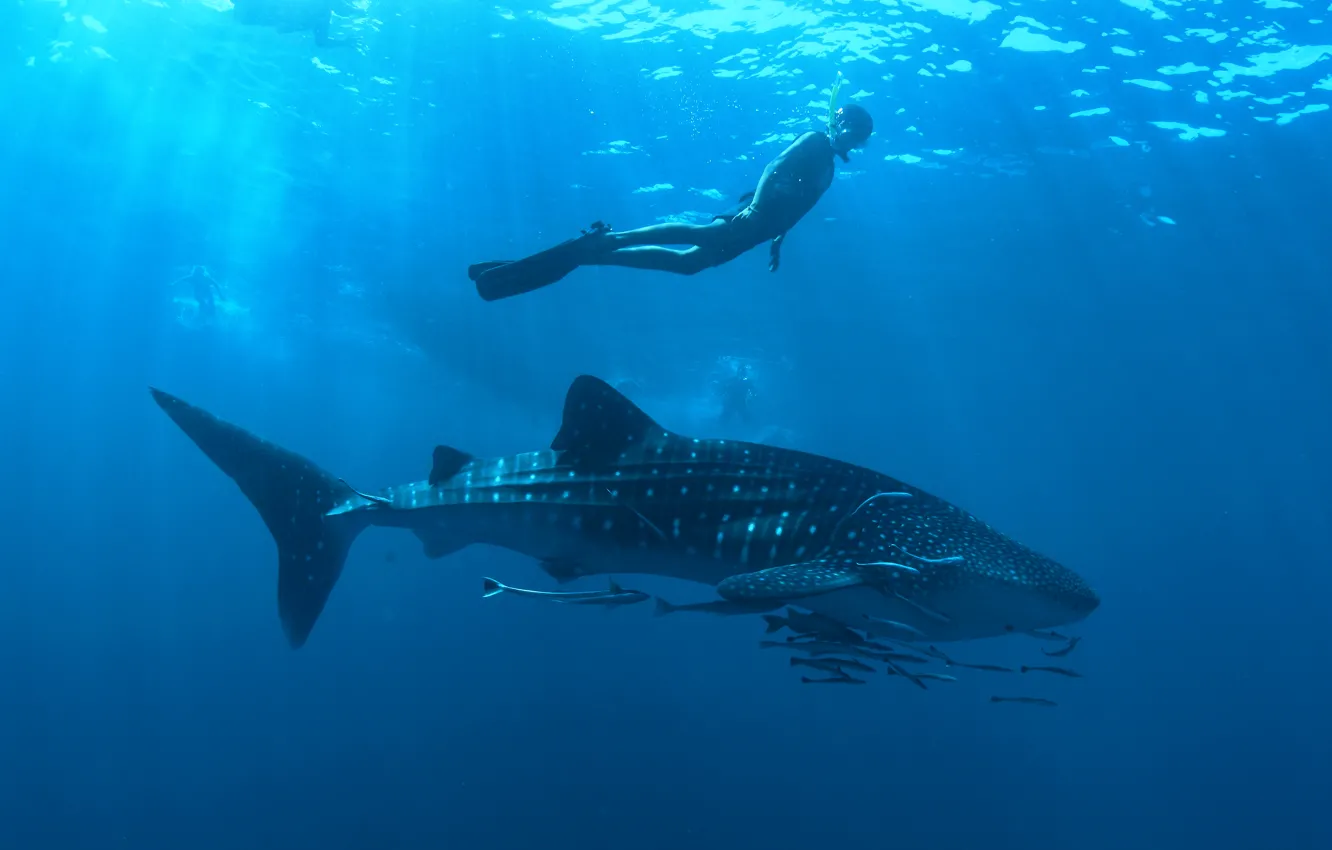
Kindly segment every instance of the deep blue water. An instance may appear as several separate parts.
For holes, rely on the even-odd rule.
[[[6,556],[0,566],[0,848],[722,848],[1332,847],[1329,715],[1332,371],[1331,34],[1322,1],[1200,4],[680,2],[523,3],[381,0],[343,9],[333,29],[359,46],[317,48],[309,35],[236,25],[228,2],[6,1],[0,11],[1,482]],[[1087,678],[1045,684],[1058,709],[990,705],[984,673],[925,693],[879,676],[862,689],[801,687],[748,618],[652,617],[646,606],[609,612],[478,598],[481,575],[542,588],[551,582],[531,561],[481,546],[431,562],[407,533],[371,529],[360,540],[307,647],[290,651],[276,619],[274,545],[246,499],[150,402],[157,385],[302,453],[367,489],[424,477],[437,442],[487,456],[547,446],[569,381],[584,372],[617,381],[664,425],[689,434],[766,440],[871,466],[937,493],[1086,575],[1104,599],[1070,660]],[[789,240],[775,276],[758,251],[694,278],[591,268],[526,298],[483,304],[463,274],[468,262],[529,254],[600,218],[622,228],[726,208],[792,134],[815,126],[837,71],[876,120],[876,136]],[[718,421],[714,382],[738,361],[753,363],[760,389],[754,425]],[[205,264],[223,288],[219,316],[203,321],[180,277]],[[1022,663],[1037,644],[1015,636],[958,649],[988,663]],[[632,585],[683,600],[709,598],[705,588],[634,575]]]

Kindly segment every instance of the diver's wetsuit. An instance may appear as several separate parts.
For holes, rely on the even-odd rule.
[[[190,274],[177,280],[176,283],[189,283],[192,288],[192,293],[198,305],[199,314],[201,318],[210,319],[216,315],[216,299],[220,288],[206,267],[197,265],[192,267]]]
[[[521,260],[480,263],[469,266],[469,273],[483,299],[495,300],[529,292],[558,281],[578,267],[586,265],[617,266],[692,275],[727,262],[765,242],[771,243],[769,269],[775,272],[780,264],[780,248],[788,231],[814,207],[833,182],[835,155],[847,159],[824,132],[808,132],[798,138],[766,167],[753,194],[741,199],[748,202],[733,214],[719,215],[709,224],[669,223],[616,233],[599,222],[582,236]],[[682,250],[667,245],[684,245]]]
[[[721,388],[721,409],[719,420],[724,423],[737,419],[746,425],[753,424],[753,412],[750,405],[754,397],[751,379],[746,375],[737,375],[728,380]]]
[[[233,0],[235,20],[242,25],[271,26],[281,32],[312,31],[316,45],[325,46],[344,44],[345,40],[331,39],[329,35],[332,4],[329,0]]]
[[[764,242],[771,242],[770,270],[776,271],[780,261],[780,248],[787,232],[815,206],[834,180],[834,152],[827,134],[811,131],[801,136],[766,167],[748,204],[733,215],[718,216],[710,224],[669,223],[604,235],[606,250],[597,252],[583,261],[585,265],[606,265],[665,271],[689,275],[726,263]],[[681,251],[665,245],[691,245]]]

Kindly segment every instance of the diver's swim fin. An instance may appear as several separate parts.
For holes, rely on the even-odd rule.
[[[530,292],[558,282],[581,265],[586,256],[591,241],[603,236],[610,228],[598,221],[581,235],[523,259],[510,262],[493,262],[477,264],[469,267],[469,276],[476,284],[478,293],[485,301],[494,301]]]
[[[469,280],[476,282],[480,275],[495,268],[514,262],[505,260],[507,261],[499,261],[487,262],[470,265],[468,269]]]

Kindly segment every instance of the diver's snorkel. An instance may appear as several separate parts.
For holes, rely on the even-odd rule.
[[[827,124],[827,130],[830,140],[835,140],[838,134],[837,101],[839,92],[844,79],[842,73],[839,71],[831,88],[828,111]],[[849,163],[849,157],[846,152],[834,151],[845,163]]]

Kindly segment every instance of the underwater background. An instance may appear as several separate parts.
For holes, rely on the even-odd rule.
[[[237,24],[228,0],[5,0],[0,5],[0,400],[0,513],[8,538],[0,574],[0,848],[680,848],[1247,848],[1332,846],[1329,714],[1332,370],[1332,8],[1323,0],[1066,2],[703,0],[492,4],[478,0],[363,0],[333,9],[337,50],[300,33]],[[547,588],[535,563],[487,546],[428,562],[409,534],[373,528],[360,540],[308,646],[290,651],[276,619],[274,544],[244,498],[150,402],[149,384],[178,394],[371,488],[425,477],[436,443],[492,456],[548,446],[569,380],[585,372],[613,382],[666,426],[682,433],[776,443],[867,465],[943,496],[1082,573],[1104,600],[1078,631],[1080,680],[1043,683],[1058,709],[990,704],[985,673],[922,692],[881,676],[860,689],[803,688],[747,618],[653,617],[647,605],[606,612],[480,598],[481,576]],[[487,305],[463,274],[468,262],[529,254],[601,218],[620,229],[725,209],[795,134],[819,126],[839,72],[845,96],[874,113],[877,133],[788,240],[776,275],[758,251],[696,277],[589,268],[536,295]],[[747,363],[758,387],[752,422],[721,419],[716,388]],[[1018,664],[1035,642],[1020,635],[959,646],[980,661]],[[206,316],[183,280],[199,264],[220,283],[216,315]],[[704,587],[633,575],[633,586],[688,601],[710,598]]]

